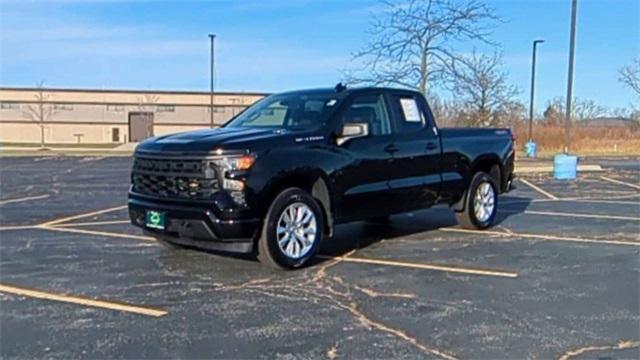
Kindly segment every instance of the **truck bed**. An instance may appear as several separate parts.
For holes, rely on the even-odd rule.
[[[439,130],[443,138],[454,138],[476,137],[480,136],[484,138],[483,139],[494,136],[498,138],[510,137],[510,130],[507,128],[440,128]]]

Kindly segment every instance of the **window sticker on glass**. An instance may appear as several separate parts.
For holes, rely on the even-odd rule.
[[[404,116],[407,122],[421,122],[421,118],[417,104],[415,100],[411,98],[401,98],[400,101]]]

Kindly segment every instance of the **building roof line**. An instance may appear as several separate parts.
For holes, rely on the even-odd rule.
[[[80,105],[95,106],[114,105],[133,106],[163,106],[186,107],[203,107],[207,108],[210,107],[210,103],[192,103],[170,102],[146,102],[142,101],[138,102],[122,101],[97,101],[75,100],[46,100],[42,101],[34,100],[13,100],[0,100],[2,102],[18,104],[34,104],[42,102],[44,104],[53,104],[51,105],[60,104]],[[250,106],[252,104],[215,103],[214,108],[245,108]]]
[[[196,91],[164,90],[116,89],[99,89],[77,88],[57,88],[19,87],[1,86],[0,91],[30,91],[65,92],[105,93],[120,93],[151,94],[192,95],[210,95],[212,92],[202,91]],[[224,91],[215,91],[214,95],[237,95],[260,96],[265,96],[270,94],[268,93],[252,92],[244,92],[240,91],[236,92]]]

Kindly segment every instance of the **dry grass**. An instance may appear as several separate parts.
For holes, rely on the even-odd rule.
[[[570,152],[581,155],[640,155],[640,129],[619,128],[609,127],[586,127],[574,126],[571,130],[571,147]],[[533,131],[533,138],[538,146],[538,153],[543,154],[552,154],[563,151],[564,146],[564,127],[560,125],[545,125],[535,124]],[[517,135],[519,151],[521,150],[528,139],[528,129],[525,124],[513,128]]]

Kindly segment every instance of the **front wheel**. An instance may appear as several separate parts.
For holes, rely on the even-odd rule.
[[[474,175],[467,191],[464,211],[455,213],[459,224],[464,228],[471,229],[485,229],[491,226],[495,220],[497,212],[498,198],[497,196],[498,192],[494,180],[487,174],[483,172],[479,172]]]
[[[290,188],[282,192],[276,197],[271,205],[264,221],[262,233],[258,241],[258,259],[263,263],[273,267],[289,269],[301,267],[315,255],[322,240],[324,225],[324,218],[323,213],[319,205],[307,192],[297,188]]]

